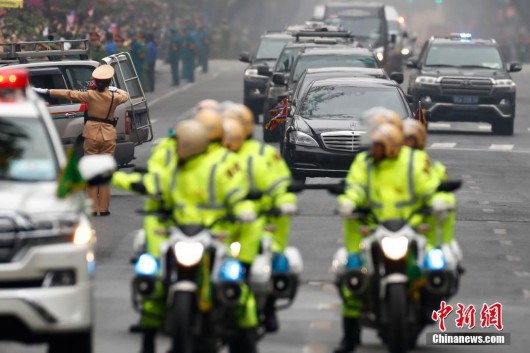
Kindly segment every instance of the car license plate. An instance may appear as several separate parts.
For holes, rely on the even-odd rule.
[[[477,96],[454,96],[453,98],[453,102],[456,104],[478,104],[479,102],[479,97]]]

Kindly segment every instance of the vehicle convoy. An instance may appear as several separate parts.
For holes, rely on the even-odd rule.
[[[453,242],[428,250],[425,235],[421,233],[422,226],[413,227],[409,223],[413,216],[421,214],[430,215],[433,210],[423,209],[411,214],[410,219],[397,219],[380,222],[370,210],[360,208],[352,215],[357,219],[361,219],[363,224],[373,225],[366,230],[367,235],[363,239],[361,245],[361,264],[351,258],[346,249],[342,248],[337,251],[332,262],[332,270],[335,275],[335,282],[338,288],[344,287],[355,296],[361,297],[364,304],[360,320],[362,326],[377,330],[378,336],[388,347],[389,353],[405,353],[416,346],[418,337],[426,326],[433,323],[431,313],[438,308],[442,300],[448,300],[457,293],[461,271],[462,253],[457,243]],[[444,182],[445,191],[455,191],[459,186],[459,182]],[[426,280],[425,286],[418,285],[423,275]]]
[[[384,107],[392,110],[405,119],[412,118],[412,113],[409,107],[404,93],[397,82],[391,80],[365,77],[332,78],[315,81],[308,87],[306,93],[297,104],[292,115],[287,118],[282,151],[282,155],[291,170],[293,178],[304,181],[307,177],[342,177],[346,175],[356,155],[361,149],[367,129],[367,125],[363,118],[364,113],[374,107]]]
[[[0,340],[15,340],[25,343],[48,342],[50,353],[63,353],[72,352],[91,353],[93,349],[92,341],[94,320],[93,298],[95,261],[95,233],[88,219],[85,194],[76,191],[67,198],[58,198],[58,178],[66,162],[62,144],[46,104],[29,86],[30,77],[27,71],[18,67],[0,70],[0,328]]]
[[[517,72],[522,70],[522,66],[519,62],[506,63],[502,55],[499,45],[492,39],[473,39],[470,33],[459,33],[444,37],[433,37],[425,43],[418,57],[411,58],[407,63],[408,67],[412,69],[409,79],[408,93],[414,97],[415,109],[419,106],[426,110],[428,122],[444,121],[461,122],[480,122],[491,123],[493,134],[508,135],[513,135],[516,110],[516,85],[510,76],[510,72]]]
[[[50,41],[15,43],[0,43],[0,71],[23,68],[29,70],[29,81],[33,86],[46,89],[59,89],[86,90],[92,79],[92,71],[100,64],[96,61],[88,60],[88,40],[67,40],[63,41]],[[134,159],[135,147],[145,142],[151,141],[153,137],[147,102],[129,53],[121,53],[102,59],[116,70],[112,85],[127,91],[129,95],[129,101],[117,107],[115,114],[119,119],[116,126],[117,140],[115,158],[119,166],[129,165]],[[84,125],[84,116],[87,109],[86,104],[62,99],[43,96],[46,100],[50,112],[63,144],[68,147],[73,146],[77,139],[81,139]],[[78,143],[76,151],[80,157],[83,153],[82,143]],[[71,49],[64,48],[67,44],[71,45]]]

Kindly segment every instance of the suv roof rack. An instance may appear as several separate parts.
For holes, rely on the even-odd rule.
[[[354,40],[355,36],[349,31],[319,31],[303,30],[292,34],[292,36],[296,38],[297,42],[302,37],[306,38],[311,37],[334,38],[342,38]]]
[[[88,59],[88,54],[89,48],[88,43],[88,39],[81,39],[77,40],[63,40],[41,41],[18,42],[12,43],[6,42],[0,43],[0,63],[10,63],[12,62],[27,63],[29,58],[47,58],[51,61],[58,61],[65,57],[72,57],[77,56],[81,59]],[[65,45],[69,43],[69,48]]]

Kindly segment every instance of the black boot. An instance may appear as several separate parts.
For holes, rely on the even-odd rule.
[[[359,322],[357,318],[351,318],[343,317],[343,337],[338,347],[334,351],[334,353],[350,353],[354,352],[356,347],[360,342],[360,327]]]
[[[265,320],[264,323],[266,331],[270,333],[275,332],[277,332],[279,328],[279,325],[276,313],[275,306],[275,298],[271,296],[269,296],[266,303],[264,312],[265,316]]]
[[[142,344],[142,348],[141,353],[155,353],[155,344],[156,330],[152,329],[146,329],[143,331]]]
[[[249,329],[239,329],[238,335],[231,341],[229,349],[230,353],[258,353],[257,346],[258,336],[256,328]]]

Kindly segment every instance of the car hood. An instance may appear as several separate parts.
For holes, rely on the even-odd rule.
[[[66,199],[60,199],[56,198],[57,182],[19,183],[0,181],[0,212],[11,211],[21,212],[30,216],[33,215],[53,213],[66,213],[79,212],[84,205],[82,195],[78,194]]]
[[[421,73],[424,75],[439,77],[440,76],[463,76],[469,78],[473,77],[482,78],[505,79],[510,78],[508,73],[500,70],[496,70],[475,68],[458,68],[449,67],[445,68],[436,68],[430,69],[424,68]]]
[[[294,125],[297,130],[312,133],[314,136],[325,132],[340,131],[366,131],[366,128],[359,118],[332,117],[312,118],[307,119],[297,115],[294,120]]]

